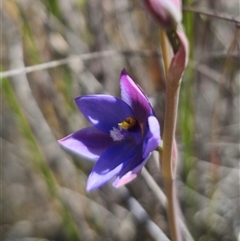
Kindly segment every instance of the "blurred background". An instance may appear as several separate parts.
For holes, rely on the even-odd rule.
[[[73,241],[150,241],[159,240],[161,230],[169,236],[165,209],[153,191],[147,175],[140,176],[125,188],[116,190],[109,184],[91,193],[86,193],[85,189],[87,177],[93,167],[93,163],[70,153],[60,148],[56,140],[89,125],[74,103],[74,98],[80,95],[96,93],[108,93],[119,97],[119,74],[124,67],[134,79],[144,90],[152,101],[163,130],[165,88],[160,45],[159,28],[144,11],[141,1],[131,0],[2,0],[1,10],[1,156],[1,240],[35,241],[40,240]],[[240,28],[239,1],[209,0],[185,0],[183,4],[183,24],[190,43],[190,60],[182,82],[177,130],[179,157],[177,188],[183,219],[195,241],[231,241],[240,240],[240,207],[239,170],[240,150],[239,145],[240,133],[239,114],[240,92],[240,75],[239,34]],[[154,154],[145,167],[162,189],[162,180],[159,173],[157,158]],[[32,66],[24,70],[24,66]]]

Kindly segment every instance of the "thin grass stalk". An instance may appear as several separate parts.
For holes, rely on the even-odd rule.
[[[185,183],[190,187],[194,188],[195,186],[193,182],[189,183],[187,179],[189,173],[192,168],[192,163],[191,158],[193,155],[194,149],[193,145],[194,139],[193,135],[195,127],[194,113],[193,102],[193,95],[192,97],[193,90],[193,86],[194,72],[192,68],[187,67],[184,74],[185,78],[180,95],[180,101],[179,105],[180,110],[179,115],[179,119],[181,134],[181,142],[184,148],[183,155],[183,172]],[[185,32],[189,42],[189,58],[193,60],[193,56],[194,50],[193,48],[194,44],[194,35],[195,31],[194,26],[194,19],[195,17],[193,13],[189,12],[185,12],[183,15],[183,23],[185,30]],[[190,5],[192,2],[192,0],[185,0],[184,3]]]

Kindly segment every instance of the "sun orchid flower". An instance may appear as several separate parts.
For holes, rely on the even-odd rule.
[[[114,178],[113,186],[117,188],[130,182],[139,174],[142,168],[146,163],[152,151],[156,149],[160,142],[160,127],[155,115],[152,107],[147,97],[143,91],[131,78],[124,69],[120,77],[121,95],[122,99],[108,95],[89,95],[77,97],[75,100],[79,109],[92,125],[92,126],[82,129],[60,140],[59,143],[64,147],[80,155],[97,161],[88,178],[87,185],[87,191],[91,191],[101,186]]]

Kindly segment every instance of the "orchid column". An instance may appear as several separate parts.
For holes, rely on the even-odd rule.
[[[177,221],[177,202],[175,184],[176,175],[177,149],[175,138],[175,132],[177,116],[177,112],[179,99],[179,92],[183,73],[188,61],[188,42],[180,24],[182,18],[181,9],[181,0],[143,0],[147,10],[155,20],[159,23],[163,30],[161,30],[161,45],[164,63],[166,78],[166,97],[165,112],[163,136],[163,147],[161,157],[161,167],[164,184],[165,193],[168,200],[168,216],[171,235],[173,241],[178,241],[182,240]],[[169,62],[170,56],[167,41],[169,41],[173,50],[174,54],[173,58]]]

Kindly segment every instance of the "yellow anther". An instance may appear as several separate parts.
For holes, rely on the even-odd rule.
[[[127,117],[124,121],[118,124],[122,129],[129,130],[129,129],[134,127],[137,123],[137,120],[135,118],[131,117]]]

